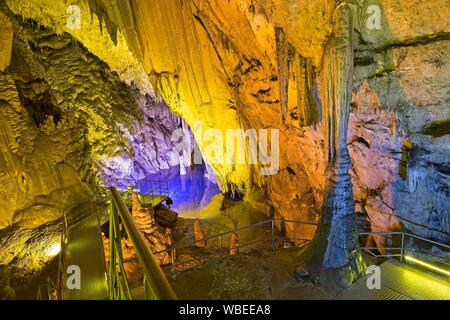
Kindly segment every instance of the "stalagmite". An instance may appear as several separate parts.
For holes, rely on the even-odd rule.
[[[196,246],[200,248],[202,248],[206,247],[206,241],[204,241],[204,237],[205,238],[203,230],[200,219],[196,218],[194,222],[194,238],[196,242]]]
[[[352,189],[352,184],[349,173],[351,162],[347,147],[347,137],[350,108],[354,59],[353,52],[353,7],[346,1],[342,1],[335,11],[333,37],[325,49],[325,58],[322,71],[324,94],[323,102],[327,111],[325,116],[326,142],[328,154],[329,176],[329,190],[325,200],[322,224],[328,229],[327,245],[322,265],[325,270],[339,270],[349,273],[339,285],[346,286],[350,283],[364,271],[360,249],[358,243],[357,226]]]
[[[232,233],[230,240],[230,254],[231,256],[235,255],[239,253],[239,241],[237,233]]]
[[[158,226],[154,214],[154,209],[151,207],[146,207],[141,205],[138,195],[134,192],[132,195],[132,216],[135,223],[138,228],[143,234],[146,241],[153,252],[157,252],[165,250],[172,245],[172,236],[170,228],[162,228]],[[163,265],[170,263],[170,257],[168,253],[164,252],[155,256],[159,263]],[[127,243],[131,248],[132,244]]]
[[[141,205],[138,195],[136,193],[132,193],[132,216],[138,228],[145,234],[151,234],[155,229],[155,225],[156,223],[152,212],[150,212],[150,209]]]

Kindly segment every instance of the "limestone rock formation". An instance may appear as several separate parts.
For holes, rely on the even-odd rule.
[[[0,265],[0,300],[11,300],[15,298],[15,292],[13,288],[11,286],[11,274],[6,265]]]
[[[235,255],[239,253],[239,239],[237,233],[232,233],[230,239],[230,251],[229,251],[231,256]]]
[[[157,223],[164,227],[168,227],[172,228],[176,225],[178,218],[178,213],[172,210],[161,204],[154,208],[154,213],[155,219]]]
[[[133,192],[132,199],[132,216],[135,223],[138,228],[143,234],[145,239],[148,243],[149,246],[154,253],[166,250],[172,245],[171,233],[171,229],[162,227],[157,224],[154,214],[154,209],[150,206],[145,207],[141,205],[138,195]],[[171,262],[169,253],[166,252],[154,255],[160,264],[168,264]],[[130,241],[127,246],[132,247],[132,243]]]
[[[196,241],[195,245],[200,248],[202,248],[206,247],[206,242],[204,239],[205,237],[200,219],[196,218],[194,222],[194,240]]]
[[[13,37],[13,32],[12,25],[8,18],[2,13],[0,13],[0,72],[4,72],[7,67],[9,66],[11,58],[12,47]]]
[[[369,217],[374,231],[385,231],[408,230],[421,236],[446,242],[450,240],[449,209],[449,135],[442,130],[450,116],[450,109],[448,103],[449,33],[450,27],[447,19],[442,16],[448,14],[448,7],[444,1],[435,1],[431,4],[418,1],[395,5],[387,1],[380,1],[383,19],[380,30],[370,30],[361,23],[357,28],[360,36],[356,48],[354,94],[349,136],[350,150],[353,164],[352,175],[356,200]],[[381,250],[388,239],[376,239]],[[359,21],[364,21],[360,16]]]
[[[69,27],[66,1],[42,0],[5,0],[0,15],[2,54],[0,60],[0,149],[0,209],[0,229],[8,227],[36,228],[61,217],[61,212],[81,199],[90,198],[101,180],[107,183],[118,177],[142,178],[147,172],[178,164],[179,160],[165,152],[173,147],[167,137],[182,121],[168,111],[162,101],[190,127],[223,192],[238,190],[250,202],[274,216],[303,221],[323,221],[316,234],[320,242],[320,264],[326,268],[351,270],[345,280],[351,281],[360,269],[354,208],[368,218],[373,231],[405,230],[439,241],[450,242],[450,162],[449,107],[450,29],[448,0],[369,0],[304,1],[290,0],[151,0],[78,0],[81,23],[78,29]],[[241,164],[234,158],[225,163],[214,163],[209,142],[194,125],[200,121],[203,129],[216,129],[225,136],[227,129],[279,129],[279,171],[273,175],[261,175],[262,164]],[[288,234],[311,235],[316,231],[304,228],[287,228]],[[390,239],[376,237],[375,241],[381,252]],[[375,5],[375,15],[368,9]]]
[[[178,157],[172,153],[175,144],[171,139],[172,132],[181,126],[182,120],[168,109],[166,105],[122,82],[117,74],[68,34],[61,34],[25,19],[17,19],[2,2],[0,19],[2,31],[1,36],[1,59],[10,56],[10,61],[2,60],[6,68],[0,74],[0,227],[5,250],[0,253],[0,263],[11,264],[14,269],[24,274],[40,270],[52,258],[43,254],[36,257],[11,246],[40,241],[43,247],[60,235],[58,230],[54,230],[48,223],[60,223],[64,211],[68,212],[79,204],[92,199],[96,193],[116,179],[132,177],[138,179],[156,171],[178,165]],[[48,230],[48,236],[41,231],[45,226]]]

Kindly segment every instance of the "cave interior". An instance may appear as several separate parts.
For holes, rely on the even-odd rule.
[[[417,286],[392,297],[400,299],[450,298],[450,25],[448,0],[311,0],[0,0],[0,299],[100,300],[163,299],[255,300],[350,299],[377,299],[367,280],[382,269],[381,290],[394,290],[387,278]],[[423,287],[432,282],[433,292]]]

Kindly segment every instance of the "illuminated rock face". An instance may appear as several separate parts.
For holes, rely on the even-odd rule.
[[[9,66],[11,57],[12,46],[13,34],[12,25],[9,20],[4,14],[0,13],[0,45],[1,43],[0,50],[0,71],[2,72]]]
[[[349,218],[344,222],[330,223],[323,238],[331,243],[345,243],[346,248],[354,249],[353,198],[358,210],[368,215],[374,231],[406,229],[427,237],[449,242],[449,134],[445,126],[450,118],[448,83],[450,23],[448,1],[312,1],[280,0],[228,1],[216,0],[180,1],[170,0],[134,1],[98,0],[80,1],[81,30],[67,28],[66,2],[45,0],[7,0],[12,12],[28,17],[59,32],[67,31],[103,61],[125,81],[134,80],[139,91],[158,95],[193,128],[197,120],[206,128],[214,128],[223,133],[228,129],[275,128],[280,130],[280,171],[273,176],[261,176],[258,165],[211,164],[223,192],[231,185],[245,190],[248,201],[277,215],[296,220],[318,220],[323,213],[331,219]],[[128,121],[104,144],[103,135],[90,137],[89,145],[100,158],[100,171],[108,177],[124,172],[131,175],[130,140],[141,146],[143,139],[134,133],[147,129],[149,122]],[[104,99],[97,102],[103,109],[120,113],[112,121],[128,118],[149,102],[125,111],[121,106],[130,106],[126,95],[115,95],[116,104]],[[330,43],[346,31],[352,31],[350,42],[354,48],[354,57],[344,62],[345,51],[330,49]],[[352,261],[352,255],[336,247],[336,251],[323,251],[327,265],[332,268]],[[336,18],[344,4],[351,7],[353,27]],[[94,132],[109,132],[102,115],[93,121]],[[131,161],[141,168],[148,151],[137,148],[138,156]],[[10,75],[1,73],[5,90],[16,87]],[[379,8],[380,20],[378,25],[376,11],[367,11],[372,4]],[[89,166],[78,180],[88,182]],[[312,233],[312,230],[287,230],[293,234]],[[122,161],[108,160],[109,155],[123,155]],[[14,100],[18,109],[20,99],[14,93],[7,101]],[[199,145],[205,152],[208,140]],[[19,123],[17,131],[30,125]],[[354,64],[343,69],[338,63]],[[137,168],[133,175],[140,177],[142,172]],[[381,249],[385,240],[376,238]],[[72,126],[79,132],[78,119]],[[98,17],[104,24],[102,34]],[[87,110],[81,103],[76,109]],[[162,162],[171,165],[173,158]],[[346,171],[350,172],[351,184]]]
[[[0,226],[2,247],[6,248],[0,255],[0,263],[11,264],[20,275],[29,274],[41,269],[53,256],[45,255],[45,248],[59,242],[61,229],[59,223],[63,214],[82,202],[91,200],[96,192],[106,185],[113,184],[113,179],[128,178],[141,179],[154,172],[178,165],[179,160],[172,153],[171,133],[182,125],[183,121],[171,112],[166,105],[140,93],[135,87],[126,85],[107,65],[94,56],[67,34],[58,36],[52,31],[28,21],[17,21],[5,9],[5,17],[15,33],[10,62],[4,72],[0,72],[0,132]],[[28,251],[20,251],[24,244]]]
[[[448,106],[448,74],[450,66],[445,61],[449,60],[449,41],[441,41],[405,47],[393,48],[386,51],[382,57],[375,54],[375,60],[369,65],[356,65],[356,72],[358,79],[354,92],[354,106],[350,120],[349,147],[353,163],[352,177],[354,184],[355,199],[362,205],[362,210],[366,211],[372,223],[372,229],[376,231],[408,229],[416,234],[446,242],[450,240],[449,229],[449,178],[448,171],[450,159],[449,154],[449,135],[440,133],[426,130],[431,125],[450,118],[450,110]],[[376,239],[377,243],[382,247],[385,239]],[[372,72],[379,67],[379,73]],[[411,145],[406,150],[404,145]]]

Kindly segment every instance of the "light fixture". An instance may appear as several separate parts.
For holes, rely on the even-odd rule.
[[[61,244],[59,243],[55,243],[46,250],[46,255],[50,257],[53,257],[59,254],[61,250]]]
[[[430,264],[415,258],[407,255],[404,256],[405,260],[412,262],[427,268],[445,275],[450,277],[450,271],[445,270]]]

